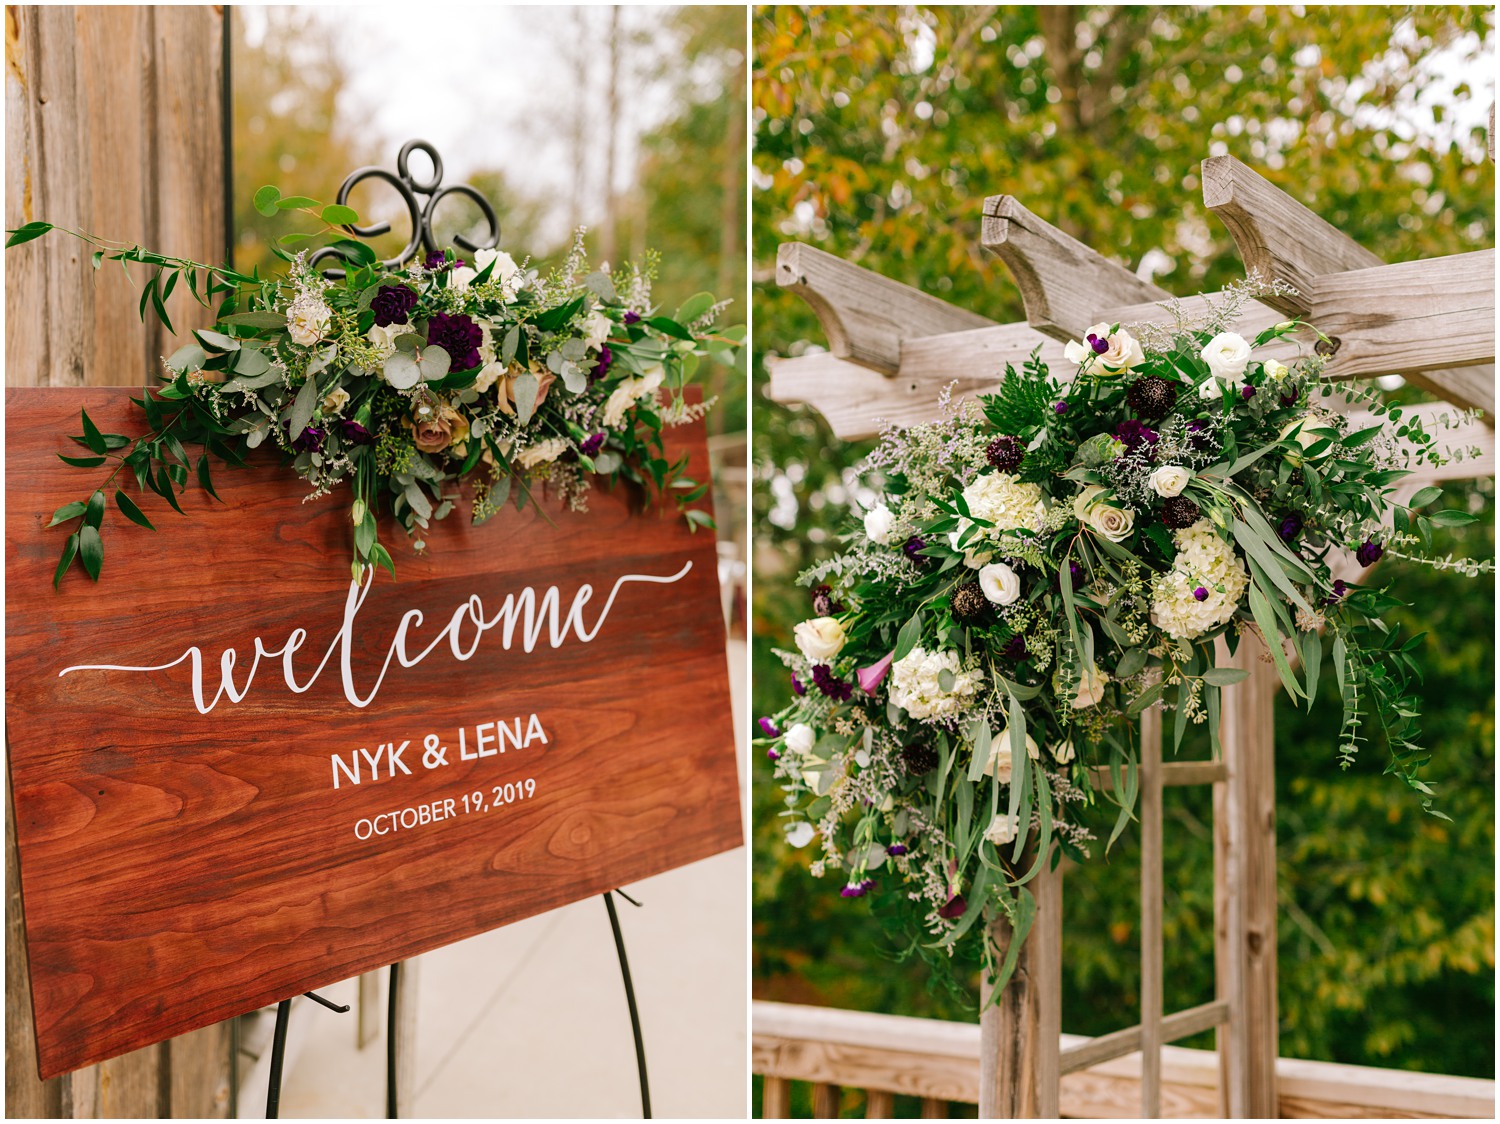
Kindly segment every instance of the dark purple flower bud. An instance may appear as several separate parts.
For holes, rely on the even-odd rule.
[[[925,548],[926,544],[924,540],[918,536],[911,536],[902,547],[903,551],[912,562],[920,566],[925,566],[936,560],[919,553]]]
[[[1279,397],[1279,404],[1284,408],[1294,407],[1298,399],[1298,395],[1294,392]]]
[[[1372,540],[1367,540],[1356,550],[1356,559],[1360,565],[1366,567],[1373,566],[1383,555],[1383,545]]]
[[[867,877],[860,883],[860,887],[862,890],[867,892],[875,888],[876,884],[875,879]]]
[[[1333,583],[1332,590],[1329,596],[1325,599],[1324,604],[1330,606],[1335,605],[1343,599],[1347,592],[1347,583],[1341,579],[1336,579]]]
[[[636,311],[627,309],[623,315],[623,323],[627,325],[632,325],[637,323],[643,318]]]
[[[1024,636],[1018,634],[1007,641],[1002,650],[1004,657],[1011,660],[1018,661],[1025,658],[1028,654],[1028,650]]]
[[[1070,559],[1068,563],[1068,568],[1071,580],[1072,588],[1076,591],[1082,587],[1085,577],[1085,572],[1079,563]],[[1060,577],[1061,569],[1059,568],[1058,575],[1054,580],[1060,589]]]
[[[779,761],[781,755],[774,747],[767,750],[767,758],[773,763]]]
[[[842,897],[847,898],[855,898],[864,896],[868,892],[868,888],[863,882],[858,884],[850,884],[843,887],[840,892]]]
[[[967,910],[967,903],[962,895],[954,895],[938,911],[939,916],[948,920],[959,920]]]
[[[1068,403],[1065,401],[1057,401],[1053,407],[1056,414],[1061,415],[1067,411],[1068,407]]]
[[[468,315],[435,313],[428,323],[428,344],[442,347],[449,354],[452,371],[470,370],[480,364],[479,347],[483,339],[483,330]]]
[[[376,439],[362,424],[350,419],[343,419],[338,422],[339,430],[339,436],[346,445],[357,446],[372,445]]]
[[[293,449],[298,452],[321,452],[326,436],[325,428],[314,426],[308,426],[303,431],[292,443]]]
[[[774,738],[779,737],[781,732],[770,718],[762,716],[758,720],[758,725],[763,735],[769,738]]]
[[[613,355],[611,349],[607,346],[602,346],[596,359],[594,368],[589,376],[591,382],[596,381],[606,376],[612,365]]]
[[[1087,337],[1087,341],[1093,351],[1097,354],[1102,355],[1109,351],[1110,345],[1108,340],[1091,333]]]
[[[813,678],[814,684],[822,694],[829,698],[842,702],[848,701],[851,697],[853,689],[852,685],[837,678],[833,675],[829,666],[824,664],[818,664],[813,667]]]
[[[584,456],[593,457],[600,450],[607,436],[603,431],[591,435],[583,441],[580,447],[580,451]]]
[[[888,855],[894,857],[898,857],[908,854],[908,849],[904,844],[898,843],[894,843],[887,846],[886,850]]]
[[[378,326],[385,327],[406,322],[418,301],[417,294],[405,286],[399,285],[388,285],[380,288],[370,304],[371,309],[375,315],[374,323]]]
[[[1204,586],[1198,586],[1193,590],[1193,595],[1197,601],[1201,602],[1206,600],[1209,595],[1209,591]]]
[[[1247,384],[1241,387],[1241,395],[1244,400],[1248,401],[1254,397],[1256,393],[1256,388],[1251,385]]]
[[[794,692],[799,698],[806,695],[806,688],[794,672],[790,675],[791,685]]]
[[[429,252],[424,259],[425,268],[432,272],[452,267],[461,266],[467,264],[461,259],[457,259],[451,263],[447,261],[445,251],[434,250]]]
[[[1300,515],[1293,513],[1283,517],[1278,526],[1278,535],[1284,542],[1290,542],[1296,538],[1303,528],[1303,520]]]

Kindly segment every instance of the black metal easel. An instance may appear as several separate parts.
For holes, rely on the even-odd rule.
[[[278,1002],[275,1027],[273,1034],[266,1107],[266,1119],[278,1119],[279,1108],[291,998]],[[349,1013],[351,1006],[336,1004],[312,992],[306,992],[306,997],[337,1013]]]

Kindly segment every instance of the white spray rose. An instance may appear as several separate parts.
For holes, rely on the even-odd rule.
[[[1077,754],[1072,740],[1068,740],[1052,749],[1052,753],[1055,760],[1060,764],[1066,764],[1072,762]]]
[[[603,345],[614,329],[614,323],[610,318],[597,310],[593,310],[584,321],[583,328],[586,347],[598,351]]]
[[[1280,383],[1291,373],[1291,368],[1275,359],[1270,359],[1265,362],[1262,367],[1264,375],[1273,382]]]
[[[482,367],[472,387],[481,394],[486,392],[493,387],[498,380],[507,373],[506,367],[498,362],[490,362]]]
[[[986,598],[993,603],[1004,606],[1011,604],[1017,600],[1020,594],[1020,580],[1017,574],[1005,563],[992,563],[979,570],[978,579]]]
[[[382,359],[387,358],[396,351],[395,342],[396,337],[409,333],[413,330],[407,323],[384,326],[376,325],[372,326],[366,336],[380,352]]]
[[[1191,471],[1181,466],[1168,465],[1157,468],[1149,477],[1149,481],[1154,491],[1161,497],[1168,498],[1179,496],[1192,477]]]
[[[341,387],[336,387],[325,396],[322,403],[324,411],[331,414],[337,414],[350,401],[350,394]]]
[[[984,838],[989,842],[998,846],[1003,846],[1014,842],[1018,832],[1018,817],[1005,814],[999,814],[991,822],[985,833]]]
[[[783,740],[786,750],[800,758],[810,754],[816,742],[816,735],[812,728],[802,723],[796,723],[786,733]]]
[[[1250,359],[1250,344],[1237,333],[1225,332],[1217,335],[1205,345],[1200,354],[1214,376],[1235,386],[1239,386]]]
[[[1110,677],[1095,665],[1081,676],[1076,695],[1071,705],[1073,709],[1083,709],[1096,705],[1103,697]]]
[[[1140,343],[1123,329],[1110,333],[1111,324],[1101,323],[1090,327],[1085,334],[1085,342],[1072,341],[1065,346],[1065,358],[1081,366],[1092,360],[1094,366],[1113,374],[1118,374],[1140,365],[1145,359]],[[1093,345],[1096,340],[1108,345],[1103,352],[1098,352]]]
[[[963,547],[965,565],[972,569],[978,569],[990,562],[994,555],[992,550],[984,549],[986,540],[980,535],[971,538],[968,544]],[[959,542],[964,530],[973,524],[964,519],[960,529],[949,533],[948,540],[951,548],[956,551],[960,549]]]
[[[866,513],[863,520],[865,532],[870,541],[879,545],[889,545],[890,535],[894,520],[894,515],[883,501]]]
[[[1120,508],[1105,502],[1101,497],[1108,489],[1100,485],[1090,485],[1081,491],[1074,501],[1074,513],[1078,519],[1098,533],[1116,543],[1122,542],[1132,533],[1135,515],[1133,511]]]
[[[287,328],[289,336],[296,345],[307,347],[316,344],[324,337],[331,323],[331,311],[328,306],[320,297],[310,294],[304,294],[292,302],[287,311]]]
[[[568,442],[559,436],[541,441],[523,450],[515,460],[523,468],[530,468],[555,461],[568,447]]]
[[[815,663],[826,663],[836,657],[846,642],[845,632],[838,620],[832,617],[820,617],[799,623],[794,630],[795,642],[804,656]]]
[[[1222,399],[1222,390],[1217,379],[1211,376],[1198,386],[1198,395],[1201,400],[1208,401]]]
[[[1008,784],[1012,781],[1013,756],[1010,729],[1008,725],[992,739],[990,759],[984,771],[985,775],[992,776],[1001,784]],[[1025,745],[1028,757],[1034,760],[1040,760],[1040,748],[1029,733],[1025,736]]]

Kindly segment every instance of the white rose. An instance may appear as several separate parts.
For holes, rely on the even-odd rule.
[[[405,323],[386,326],[375,325],[370,328],[367,337],[381,353],[382,359],[387,358],[396,351],[395,342],[396,337],[411,332],[411,327]]]
[[[661,362],[654,362],[643,367],[642,374],[638,380],[634,380],[637,384],[634,393],[637,400],[642,399],[654,393],[664,382],[666,374],[664,366]]]
[[[786,733],[783,740],[787,750],[798,757],[806,757],[812,750],[816,742],[816,736],[811,727],[802,723],[796,723]]]
[[[805,821],[799,821],[787,827],[786,834],[787,843],[794,848],[802,848],[812,841],[816,833],[813,825]]]
[[[1084,709],[1100,702],[1103,697],[1110,677],[1095,665],[1081,676],[1076,696],[1071,705],[1073,709]]]
[[[614,329],[614,323],[610,318],[596,310],[590,313],[583,324],[583,328],[586,346],[596,351],[601,348]]]
[[[799,623],[794,630],[795,643],[806,658],[815,663],[826,663],[836,657],[846,642],[845,632],[838,620],[832,617],[821,617]]]
[[[1002,846],[1014,842],[1018,831],[1018,817],[1004,814],[1000,814],[993,819],[985,832],[984,839],[998,846]]]
[[[1179,496],[1192,477],[1191,471],[1183,467],[1174,465],[1166,465],[1155,470],[1149,477],[1149,481],[1154,491],[1161,497],[1167,498]]]
[[[349,393],[341,387],[337,387],[324,397],[322,404],[325,412],[335,414],[342,410],[350,399]]]
[[[1243,337],[1231,332],[1217,334],[1199,353],[1214,376],[1227,381],[1232,385],[1238,386],[1250,360],[1250,345]]]
[[[1072,762],[1076,756],[1076,752],[1073,741],[1069,740],[1056,747],[1052,750],[1054,759],[1060,764],[1066,764]]]
[[[1119,508],[1105,502],[1100,498],[1107,489],[1100,485],[1092,485],[1084,489],[1074,500],[1074,516],[1100,534],[1114,542],[1122,542],[1133,532],[1134,511]]]
[[[506,374],[508,368],[497,362],[489,362],[481,370],[473,385],[474,389],[482,394],[492,388],[499,379]]]
[[[1068,343],[1065,348],[1065,358],[1081,366],[1091,361],[1107,371],[1116,374],[1129,370],[1143,363],[1145,358],[1140,344],[1126,331],[1120,330],[1110,333],[1110,324],[1100,323],[1089,328],[1082,343],[1075,341]],[[1107,344],[1106,350],[1100,353],[1092,346],[1093,340],[1101,340]]]
[[[871,509],[865,514],[863,522],[866,535],[870,540],[878,545],[889,545],[890,534],[894,521],[894,515],[883,501]]]
[[[287,331],[294,343],[305,347],[314,345],[323,338],[331,322],[331,310],[319,297],[305,295],[292,302],[287,311]]]
[[[542,441],[523,450],[516,459],[521,468],[530,468],[555,461],[568,447],[568,441],[559,437]]]
[[[1216,378],[1211,376],[1198,386],[1198,395],[1201,400],[1209,401],[1222,399],[1222,390]]]
[[[978,575],[979,584],[988,600],[1002,606],[1011,604],[1017,600],[1020,594],[1020,581],[1018,575],[1005,563],[992,563],[981,568]]]
[[[992,741],[990,759],[984,771],[986,775],[993,776],[1000,784],[1009,784],[1012,778],[1013,756],[1010,735],[1010,729],[1007,725]],[[1033,760],[1040,760],[1040,748],[1028,732],[1025,741],[1027,755]]]
[[[1262,369],[1265,376],[1272,381],[1278,383],[1282,382],[1291,372],[1290,368],[1276,359],[1272,359],[1265,362]]]

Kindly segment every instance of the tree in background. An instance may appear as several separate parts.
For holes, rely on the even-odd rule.
[[[1486,8],[1031,8],[911,7],[758,9],[753,25],[755,355],[797,355],[824,342],[809,307],[773,286],[776,244],[798,239],[1002,322],[1025,318],[1008,271],[978,249],[983,198],[1012,192],[1045,219],[1178,295],[1217,289],[1242,271],[1230,236],[1202,205],[1199,160],[1229,151],[1389,261],[1493,246],[1494,172],[1480,121],[1493,100],[1493,14]],[[1335,765],[1339,712],[1325,699],[1310,716],[1278,702],[1281,1047],[1284,1055],[1490,1076],[1493,1068],[1493,586],[1402,565],[1380,571],[1415,603],[1401,621],[1414,634],[1425,629],[1426,726],[1445,822],[1428,817],[1368,759],[1342,774]],[[779,797],[764,762],[755,763],[754,957],[758,997],[972,1019],[972,998],[929,993],[919,964],[890,964],[878,920],[807,874],[807,859],[777,835]],[[780,705],[785,678],[769,647],[790,645],[791,626],[810,612],[794,575],[833,551],[866,445],[837,442],[814,412],[770,403],[762,365],[755,368],[755,714]],[[1093,1035],[1135,1022],[1138,1003],[1138,856],[1128,837],[1104,864],[1070,874],[1065,898],[1064,1029]],[[1212,996],[1212,854],[1207,790],[1168,792],[1167,1009],[1191,1006]],[[1438,550],[1493,556],[1493,522],[1448,534]],[[1492,511],[1493,483],[1454,488],[1452,502]]]

